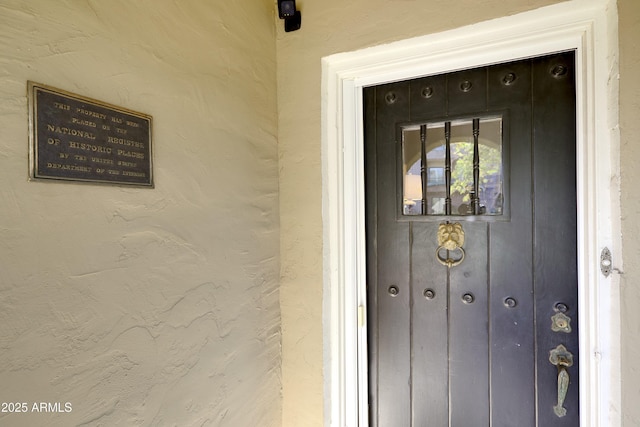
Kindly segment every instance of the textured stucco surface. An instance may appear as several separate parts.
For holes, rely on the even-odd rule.
[[[622,400],[623,427],[631,427],[640,425],[640,368],[640,312],[638,308],[640,301],[640,241],[637,236],[640,235],[640,199],[638,195],[638,182],[640,182],[640,169],[638,165],[640,158],[640,84],[638,78],[640,74],[640,3],[636,0],[618,0],[620,57],[620,90],[621,186],[622,232],[624,266],[621,278],[621,288]]]
[[[288,427],[323,426],[323,402],[322,245],[321,118],[321,57],[446,30],[490,19],[513,14],[560,2],[556,0],[461,0],[454,2],[445,0],[352,0],[347,2],[335,0],[298,0],[302,16],[302,29],[293,33],[283,33],[281,22],[277,22],[279,144],[280,170],[281,252],[281,302],[283,341],[282,379],[283,383],[283,426]]]
[[[72,404],[70,413],[0,414],[1,426],[139,425],[186,426],[277,426],[281,425],[278,190],[274,4],[269,0],[211,1],[91,0],[0,0],[0,321],[0,402],[59,402]],[[153,116],[155,190],[66,183],[28,182],[28,147],[27,80],[36,81]]]

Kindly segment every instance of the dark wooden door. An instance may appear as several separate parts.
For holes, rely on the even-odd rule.
[[[370,423],[371,427],[530,427],[579,426],[576,192],[576,134],[574,52],[566,53],[365,88],[365,133]],[[451,268],[437,259],[459,261],[462,250],[439,248],[438,231],[442,223],[460,224],[464,232],[464,260]],[[418,196],[410,193],[417,182]]]

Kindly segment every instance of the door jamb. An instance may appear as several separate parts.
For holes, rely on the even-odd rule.
[[[619,152],[617,96],[617,18],[615,4],[611,8],[608,0],[574,0],[445,32],[322,58],[322,140],[324,272],[323,314],[324,334],[325,427],[364,427],[368,425],[367,396],[366,271],[365,254],[362,87],[537,56],[569,49],[576,49],[578,245],[578,271],[579,287],[581,427],[620,426],[620,364],[618,274],[604,278],[599,271],[599,255],[602,248],[609,247],[615,255],[620,253],[618,175]]]

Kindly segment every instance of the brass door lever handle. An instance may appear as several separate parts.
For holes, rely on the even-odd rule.
[[[570,380],[569,374],[567,368],[573,366],[573,355],[561,344],[554,349],[550,351],[549,361],[558,368],[558,382],[557,391],[558,393],[557,404],[554,408],[554,413],[559,417],[563,417],[567,414],[567,410],[563,407],[566,397]]]

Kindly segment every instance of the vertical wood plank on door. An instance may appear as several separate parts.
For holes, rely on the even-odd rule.
[[[398,120],[409,120],[409,93],[407,84],[398,83],[376,87],[376,107],[377,111],[376,130],[378,209],[377,259],[384,262],[378,262],[378,325],[378,388],[377,417],[379,427],[394,426],[410,426],[411,379],[410,360],[410,290],[409,223],[396,221],[398,197],[397,165],[395,160],[398,148],[396,124]],[[398,291],[394,297],[389,291],[390,287],[396,287]]]
[[[449,370],[449,376],[451,395],[455,396],[450,403],[450,411],[451,427],[467,427],[471,426],[482,427],[489,427],[489,342],[488,283],[487,234],[488,224],[484,222],[464,222],[466,256],[463,263],[450,269]],[[468,294],[473,297],[473,302],[465,302],[463,298]]]
[[[528,60],[490,67],[488,74],[488,110],[501,110],[508,104],[508,110],[503,110],[503,165],[505,181],[511,184],[509,194],[505,200],[510,206],[509,219],[490,223],[490,277],[491,299],[490,303],[491,323],[491,403],[492,427],[535,427],[535,377],[533,368],[535,349],[533,313],[532,222],[533,207],[531,195],[532,185],[531,146],[531,64]]]
[[[450,427],[489,426],[490,421],[489,386],[489,321],[488,302],[489,294],[488,259],[488,226],[486,222],[473,222],[463,221],[466,257],[463,263],[456,267],[450,269],[449,366],[451,396],[455,396],[450,403]],[[486,68],[481,68],[447,74],[447,88],[448,98],[447,111],[449,115],[475,113],[486,110],[487,101]],[[464,302],[465,295],[471,295],[473,302]],[[472,181],[464,184],[472,186]]]
[[[577,265],[576,244],[577,240],[576,161],[574,53],[568,53],[544,58],[533,65],[533,121],[535,130],[534,137],[534,192],[535,198],[534,233],[534,268],[536,296],[538,423],[539,427],[579,427],[579,409],[577,305]],[[574,366],[569,368],[570,384],[564,406],[567,410],[567,417],[560,418],[552,411],[557,402],[557,369],[549,361],[549,352],[559,344],[563,344],[574,356]],[[551,318],[555,313],[554,307],[559,302],[566,304],[568,308],[567,315],[572,318],[572,333],[551,332]],[[571,122],[575,126],[565,126]]]
[[[413,324],[412,341],[412,426],[447,426],[449,421],[448,346],[448,293],[447,270],[434,258],[437,245],[437,222],[414,221],[412,227],[413,234],[412,243],[411,277],[412,283],[412,320]],[[443,117],[446,110],[446,76],[441,75],[422,78],[410,82],[411,109],[410,113],[412,122],[430,116]],[[433,136],[427,131],[427,153],[433,146]],[[425,290],[431,290],[434,296],[430,299],[425,297]],[[428,160],[425,168],[430,166]]]
[[[413,222],[413,236],[411,272],[413,302],[412,313],[413,331],[412,335],[413,417],[413,426],[447,426],[448,422],[449,389],[448,384],[448,293],[446,268],[436,261],[435,254],[437,246],[436,228],[427,223]],[[425,298],[425,290],[432,290],[433,298]]]

